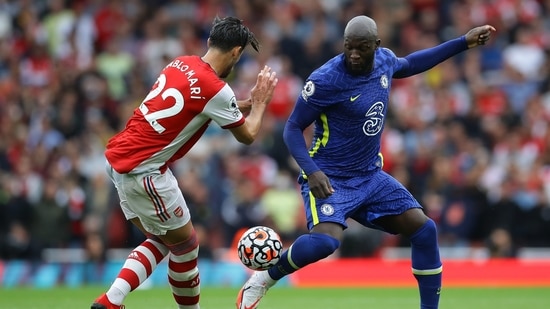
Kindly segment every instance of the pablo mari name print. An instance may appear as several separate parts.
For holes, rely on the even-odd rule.
[[[171,67],[174,68],[178,69],[180,72],[184,73],[187,78],[189,82],[190,90],[190,98],[195,99],[201,99],[202,97],[198,95],[202,92],[200,87],[193,87],[194,84],[198,82],[198,78],[194,78],[195,73],[194,70],[190,70],[190,67],[187,65],[182,61],[176,59],[168,64],[165,68]]]

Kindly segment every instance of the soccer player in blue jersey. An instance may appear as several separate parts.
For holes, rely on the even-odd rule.
[[[239,292],[237,303],[238,309],[254,309],[270,287],[283,277],[332,254],[339,247],[348,217],[365,226],[410,238],[412,253],[412,272],[417,280],[420,294],[420,309],[438,308],[442,270],[437,239],[437,232],[435,222],[425,215],[421,206],[402,184],[382,170],[383,161],[380,152],[381,137],[388,106],[392,78],[403,78],[423,72],[451,57],[470,48],[485,44],[495,29],[489,25],[474,28],[462,36],[431,48],[418,51],[404,57],[397,57],[391,50],[381,47],[375,21],[367,16],[357,16],[349,21],[344,32],[344,51],[313,72],[308,79],[285,126],[284,141],[302,170],[299,180],[304,201],[309,233],[301,236],[284,252],[280,261],[268,271],[255,271]],[[307,148],[303,132],[311,123],[315,123],[314,135],[311,147]]]

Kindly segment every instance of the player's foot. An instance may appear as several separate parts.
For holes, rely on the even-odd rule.
[[[106,294],[102,294],[101,296],[97,298],[91,306],[91,309],[123,309],[126,307],[123,305],[115,305],[110,302],[107,297]]]
[[[245,284],[243,286],[239,292],[236,303],[237,309],[256,309],[261,299],[266,293],[269,288],[275,283],[269,276],[266,271],[255,271]]]

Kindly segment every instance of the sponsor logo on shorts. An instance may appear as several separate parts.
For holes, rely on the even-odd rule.
[[[329,216],[333,214],[334,213],[334,209],[332,205],[328,204],[323,204],[320,209],[323,214]]]
[[[181,206],[179,206],[173,211],[175,212],[173,212],[176,217],[182,217],[183,215],[183,210]]]

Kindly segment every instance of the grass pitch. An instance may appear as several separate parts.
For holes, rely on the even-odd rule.
[[[419,308],[417,288],[300,288],[276,287],[271,289],[260,305],[260,309],[293,309],[316,308],[338,309],[351,308],[383,308],[390,309]],[[446,309],[484,309],[488,308],[509,309],[525,308],[534,309],[550,309],[550,287],[536,288],[445,288],[442,292],[440,307]],[[26,288],[0,289],[0,309],[63,309],[88,308],[95,297],[104,291],[106,287],[85,287],[76,289],[61,288],[47,289],[42,290]],[[169,287],[135,291],[124,301],[127,309],[175,308]],[[219,288],[203,287],[201,298],[201,309],[212,309],[233,308],[237,290],[233,288]]]

